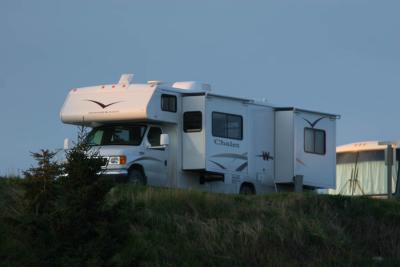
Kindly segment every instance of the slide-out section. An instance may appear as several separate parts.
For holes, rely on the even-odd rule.
[[[275,183],[292,183],[295,175],[303,175],[303,184],[307,186],[318,188],[334,188],[336,184],[336,171],[335,167],[336,163],[335,151],[336,147],[336,121],[337,117],[333,115],[303,110],[291,108],[287,109],[277,109],[275,115],[275,132],[276,168]]]

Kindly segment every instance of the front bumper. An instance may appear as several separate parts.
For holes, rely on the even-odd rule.
[[[128,175],[128,171],[125,169],[106,169],[101,172],[101,174],[102,176],[108,179],[111,179],[117,182],[122,182],[127,180]]]

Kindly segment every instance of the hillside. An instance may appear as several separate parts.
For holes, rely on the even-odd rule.
[[[316,195],[312,194],[276,194],[265,196],[243,196],[214,194],[172,189],[165,189],[120,185],[113,188],[108,195],[106,206],[111,206],[124,201],[131,208],[120,214],[129,224],[129,237],[121,250],[110,261],[110,266],[300,266],[346,266],[350,265],[363,266],[391,266],[400,265],[400,202],[395,200],[380,200]],[[6,257],[18,244],[11,229],[7,226],[6,219],[17,215],[21,208],[17,198],[21,193],[18,185],[1,182],[0,187],[0,257]]]

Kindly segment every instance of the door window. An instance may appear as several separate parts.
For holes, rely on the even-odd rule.
[[[201,132],[202,128],[202,113],[199,111],[191,111],[189,112],[185,112],[183,115],[183,124],[184,132]]]
[[[157,127],[151,127],[149,131],[147,136],[148,142],[149,142],[151,146],[160,146],[160,136],[162,133],[162,132],[161,128]]]

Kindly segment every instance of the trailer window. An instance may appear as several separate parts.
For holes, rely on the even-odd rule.
[[[319,154],[323,155],[326,151],[326,134],[324,130],[317,129],[311,128],[305,128],[304,131],[304,151],[308,153]]]
[[[199,111],[192,111],[190,112],[185,112],[183,115],[183,124],[184,132],[200,132],[202,129],[202,113]]]
[[[171,95],[163,94],[161,96],[161,108],[163,111],[172,112],[176,112],[177,110],[177,98],[175,95]]]
[[[243,136],[243,120],[241,116],[237,115],[230,114],[217,112],[212,112],[212,135],[216,137],[220,137],[225,138],[242,140]]]

